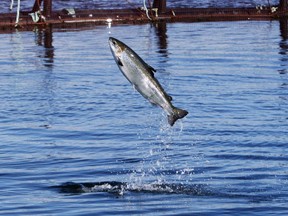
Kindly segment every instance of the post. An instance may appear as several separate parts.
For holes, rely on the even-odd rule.
[[[280,0],[279,5],[279,10],[282,11],[287,11],[288,9],[288,1],[287,3],[288,0]]]
[[[166,11],[166,0],[154,0],[153,4],[153,8],[158,8],[158,12],[159,14],[167,12]]]
[[[43,8],[44,6],[43,12],[45,17],[48,18],[51,16],[52,10],[52,0],[44,0],[44,3]]]
[[[41,6],[42,0],[35,0],[32,10],[32,12],[37,12],[41,10],[40,8]]]

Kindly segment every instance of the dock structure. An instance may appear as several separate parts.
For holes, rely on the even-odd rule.
[[[262,20],[287,19],[288,15],[288,0],[280,0],[278,5],[259,6],[252,8],[167,8],[166,4],[166,0],[154,0],[152,4],[146,7],[138,8],[103,10],[99,9],[83,10],[75,8],[67,8],[62,10],[54,11],[52,9],[52,0],[36,0],[30,12],[20,12],[19,22],[15,23],[16,13],[6,13],[0,14],[0,32],[12,30],[13,31],[16,27],[22,29],[30,29],[36,26],[44,27],[51,24],[54,27],[66,28],[86,26],[97,25],[106,25],[110,23],[117,24],[132,24],[154,22],[164,21],[169,22],[190,22],[213,21],[225,21],[248,20]],[[43,10],[41,10],[41,5],[43,2]]]

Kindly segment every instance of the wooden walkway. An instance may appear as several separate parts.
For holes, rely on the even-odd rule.
[[[188,22],[221,21],[253,20],[268,20],[279,19],[288,17],[288,11],[274,11],[270,8],[265,8],[207,8],[167,8],[166,12],[159,14],[154,11],[149,10],[149,19],[144,10],[138,9],[101,10],[72,10],[69,15],[69,10],[56,11],[52,12],[50,16],[35,23],[27,12],[21,12],[19,23],[16,27],[19,29],[27,30],[39,26],[44,27],[51,24],[55,28],[71,28],[95,25],[120,24],[134,24],[163,21],[170,22]],[[0,14],[0,32],[13,31],[15,30],[15,21],[16,13],[7,13],[5,14]]]

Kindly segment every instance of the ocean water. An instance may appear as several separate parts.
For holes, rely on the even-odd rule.
[[[168,23],[138,25],[98,26],[88,29],[48,29],[0,34],[0,133],[1,137],[0,146],[0,215],[262,215],[288,215],[288,187],[288,135],[288,63],[287,22],[269,21],[243,21],[238,22]],[[155,75],[164,88],[173,98],[173,104],[190,112],[187,116],[172,127],[168,125],[166,116],[160,108],[153,106],[134,90],[118,69],[108,46],[109,36],[119,38],[137,52],[143,59],[157,70]]]

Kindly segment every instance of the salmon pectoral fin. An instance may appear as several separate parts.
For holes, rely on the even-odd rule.
[[[184,117],[188,114],[188,111],[177,108],[174,108],[173,111],[174,111],[172,115],[168,115],[168,124],[169,122],[170,126],[173,126],[175,122],[179,119],[180,119]]]
[[[117,57],[117,61],[116,61],[118,65],[122,67],[123,65],[123,64],[120,58]]]

